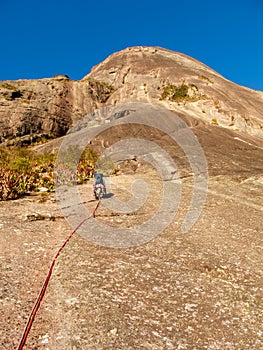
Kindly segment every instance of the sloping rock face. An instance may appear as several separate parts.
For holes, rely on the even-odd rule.
[[[26,349],[99,349],[197,349],[243,349],[262,350],[262,252],[260,248],[262,240],[263,140],[257,122],[262,123],[262,93],[237,86],[198,62],[184,56],[161,49],[133,48],[113,55],[103,63],[93,69],[90,75],[81,81],[74,82],[64,77],[34,81],[0,82],[14,86],[1,86],[1,131],[9,142],[22,139],[11,132],[22,124],[21,138],[40,131],[62,135],[70,125],[78,124],[70,135],[84,142],[85,126],[102,123],[106,130],[100,136],[101,148],[109,149],[112,145],[132,136],[154,142],[171,156],[178,170],[182,191],[171,198],[164,198],[164,186],[157,169],[143,166],[139,157],[127,159],[129,172],[108,178],[107,193],[96,213],[97,230],[103,224],[110,228],[109,241],[120,228],[139,228],[155,217],[152,227],[159,225],[156,213],[162,209],[162,199],[169,203],[179,200],[173,219],[159,235],[147,243],[126,249],[115,249],[94,243],[69,226],[68,219],[73,218],[78,225],[81,214],[78,203],[74,200],[65,207],[54,193],[36,193],[18,200],[2,202],[0,208],[0,253],[1,269],[0,348],[13,349],[18,347],[29,316],[46,276],[51,262],[63,242],[67,243],[56,262],[44,298],[26,342]],[[155,118],[165,125],[169,120],[166,114],[178,115],[189,124],[205,153],[209,175],[209,188],[201,187],[187,154],[170,136],[174,130],[179,134],[185,130],[181,121],[177,128],[168,126],[162,133],[154,129],[123,123],[125,118],[134,113],[134,105],[131,109],[124,102],[124,110],[111,114],[116,119],[109,120],[101,109],[82,119],[91,109],[132,99],[163,105],[177,113],[166,112],[164,118]],[[139,178],[147,183],[147,198],[141,207],[132,212],[111,209],[107,204],[115,197],[124,206],[137,196],[132,185]],[[194,186],[207,194],[199,219],[188,232],[182,234],[181,228],[187,214],[195,209],[191,204]],[[97,204],[92,200],[93,184],[90,180],[86,185],[77,186],[78,199],[91,214]],[[216,111],[213,98],[228,107],[211,114],[209,103]],[[232,107],[238,117],[229,124],[223,122]],[[166,71],[166,75],[150,76],[151,69]],[[88,221],[89,230],[97,238],[101,233],[92,229],[92,223]],[[39,147],[49,146],[61,140],[57,139]],[[120,106],[106,106],[108,112]],[[34,106],[35,112],[26,111],[29,106]],[[228,128],[218,127],[212,117],[217,119],[217,123]],[[186,142],[195,149],[196,143]],[[117,121],[113,132],[112,121]],[[146,104],[146,108],[158,108]],[[137,116],[145,115],[145,110]]]
[[[40,140],[44,138],[55,138],[66,134],[69,129],[77,120],[93,110],[102,106],[106,101],[113,88],[99,82],[87,80],[80,81],[73,81],[64,76],[57,76],[51,79],[29,80],[5,81],[0,82],[0,142],[2,145],[19,144],[24,144]]]
[[[194,59],[183,54],[156,47],[132,47],[113,54],[101,63],[94,67],[89,74],[79,81],[70,80],[67,76],[58,75],[50,79],[6,81],[0,81],[0,145],[21,144],[29,143],[47,138],[56,138],[66,134],[70,128],[89,113],[106,105],[114,105],[118,103],[135,101],[153,103],[174,111],[179,115],[189,119],[190,125],[195,120],[199,119],[211,125],[219,126],[246,133],[257,138],[263,139],[263,92],[236,85],[205,65]]]
[[[161,105],[171,110],[201,119],[207,123],[245,132],[263,139],[263,92],[240,86],[226,79],[215,71],[196,60],[183,54],[156,47],[133,47],[113,54],[104,61],[92,69],[85,79],[90,78],[105,82],[115,87],[115,92],[110,96],[108,103],[117,103],[127,101],[140,101],[153,103]]]

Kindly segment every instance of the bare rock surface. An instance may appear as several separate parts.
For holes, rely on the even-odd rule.
[[[95,109],[124,102],[139,101],[161,106],[173,111],[184,120],[200,142],[206,157],[209,173],[207,196],[200,217],[187,233],[181,233],[181,227],[189,208],[193,192],[194,178],[186,156],[166,134],[145,128],[118,126],[114,129],[109,128],[93,142],[95,147],[104,149],[132,134],[154,141],[169,153],[178,168],[182,190],[179,206],[167,227],[149,242],[130,248],[113,248],[96,244],[84,238],[78,231],[67,244],[57,260],[44,298],[26,342],[25,349],[97,349],[166,349],[211,350],[262,349],[262,287],[263,133],[263,93],[236,85],[201,63],[187,56],[160,48],[134,47],[115,53],[97,66],[82,81],[72,81],[68,77],[59,75],[51,79],[7,81],[0,83],[0,117],[1,145],[28,143],[44,138],[55,137],[55,141],[45,145],[50,150],[61,143],[59,136],[65,135],[72,126]],[[0,262],[1,266],[0,305],[0,347],[4,349],[17,348],[29,315],[48,272],[52,259],[72,230],[67,220],[71,217],[78,223],[78,209],[69,207],[68,215],[62,215],[61,206],[54,193],[39,193],[16,200],[0,202]],[[133,157],[120,166],[121,174],[107,179],[111,182],[111,191],[98,208],[95,220],[108,226],[114,234],[117,228],[138,227],[156,214],[162,200],[163,184],[158,173],[139,159]],[[111,196],[127,203],[132,197],[131,185],[139,177],[147,182],[149,190],[147,199],[138,210],[130,213],[114,211],[108,206]],[[90,214],[97,203],[92,200],[92,181],[77,187],[83,204]],[[172,94],[182,87],[184,99],[176,99]],[[98,121],[88,119],[92,124]]]
[[[262,349],[262,228],[263,182],[262,173],[263,161],[262,144],[218,127],[205,127],[201,122],[192,127],[199,140],[207,157],[209,174],[209,184],[206,201],[199,219],[188,233],[182,234],[180,228],[189,207],[193,189],[193,179],[183,162],[177,166],[186,175],[182,179],[182,196],[179,207],[172,221],[163,232],[150,242],[128,249],[107,248],[88,241],[76,232],[57,260],[47,291],[27,340],[25,349],[195,349],[249,349],[257,350]],[[13,349],[17,347],[29,314],[33,306],[54,255],[72,229],[63,216],[54,194],[40,194],[13,201],[2,202],[0,208],[0,250],[1,272],[0,301],[1,349]],[[131,214],[113,212],[107,206],[107,198],[103,199],[95,219],[112,227],[131,227],[139,225],[155,214],[162,196],[162,181],[153,169],[142,166],[110,178],[112,195],[127,202],[131,197],[131,184],[138,176],[147,179],[150,188],[148,199],[141,208]],[[83,202],[90,213],[97,203],[92,201],[92,182],[78,187]]]
[[[89,74],[79,81],[73,81],[66,76],[58,75],[52,78],[32,80],[0,81],[0,144],[4,145],[17,144],[26,144],[65,135],[72,126],[97,108],[101,108],[106,105],[113,105],[124,102],[139,101],[157,104],[181,114],[185,117],[190,116],[203,121],[208,124],[218,125],[232,130],[241,131],[259,138],[263,139],[263,92],[254,90],[235,84],[200,62],[186,55],[157,47],[143,47],[139,46],[129,48],[113,54],[93,68]]]
[[[138,101],[156,103],[186,116],[189,115],[202,120],[209,124],[216,124],[234,130],[242,131],[258,137],[263,138],[263,120],[262,116],[263,104],[263,92],[240,86],[226,79],[215,71],[198,61],[186,55],[157,47],[147,47],[140,46],[128,48],[115,53],[93,68],[85,78],[91,78],[105,82],[115,87],[116,91],[111,95],[107,103],[116,103],[128,101]],[[171,94],[162,99],[162,94],[165,88],[179,87],[183,85],[187,88],[187,96],[181,100],[173,99]]]
[[[112,92],[111,88],[105,84],[87,79],[84,81],[73,81],[66,77],[62,76],[55,76],[57,77],[34,80],[0,81],[0,144],[5,145],[20,144],[24,145],[34,142],[40,142],[45,139],[56,138],[66,134],[69,129],[81,118],[95,109],[100,108]]]

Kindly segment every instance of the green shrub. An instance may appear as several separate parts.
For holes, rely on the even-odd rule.
[[[177,101],[179,102],[184,100],[188,97],[188,86],[185,84],[183,83],[179,86],[171,84],[164,86],[162,94],[160,99],[163,100],[167,98],[171,101]]]
[[[0,148],[0,180],[1,178],[0,187],[0,200],[15,199],[20,197],[27,193],[27,192],[36,191],[41,187],[46,187],[49,191],[53,190],[54,186],[53,171],[55,156],[51,154],[43,154],[45,155],[38,154],[26,148],[13,147],[11,148]]]
[[[39,154],[25,147],[0,148],[0,200],[16,199],[28,193],[35,191],[38,192],[40,187],[45,187],[49,191],[54,190],[54,168],[56,162],[56,174],[57,184],[81,184],[85,182],[94,175],[95,168],[99,159],[99,155],[92,147],[88,147],[82,152],[78,146],[69,146],[67,150],[56,160],[57,155],[48,153],[43,154]]]
[[[73,184],[78,183],[80,184],[86,182],[89,178],[93,176],[96,163],[99,157],[98,153],[94,151],[91,147],[87,147],[83,152],[77,145],[70,145],[65,151],[61,153],[56,166],[56,180],[57,184]]]
[[[163,87],[163,90],[161,95],[160,100],[164,100],[167,99],[170,101],[175,102],[190,101],[192,102],[207,98],[205,95],[199,92],[197,86],[193,84],[186,85],[184,82],[180,85],[168,84]]]

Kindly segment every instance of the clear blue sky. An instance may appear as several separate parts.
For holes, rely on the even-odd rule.
[[[1,42],[0,63],[0,80],[50,77],[56,74],[66,74],[73,79],[80,79],[90,71],[91,67],[99,63],[112,53],[131,46],[140,45],[160,46],[172,50],[184,53],[204,63],[235,83],[263,91],[263,0],[223,0],[219,1],[203,0],[167,0],[135,0],[131,1],[119,0],[106,1],[72,0],[47,0],[43,1],[29,0],[0,0],[0,38]]]

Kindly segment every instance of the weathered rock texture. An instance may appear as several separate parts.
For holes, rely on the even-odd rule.
[[[170,51],[165,49],[152,47],[133,47],[115,53],[93,68],[89,74],[80,81],[72,81],[66,76],[58,75],[50,79],[30,80],[4,81],[0,82],[0,144],[7,144],[21,142],[28,143],[43,137],[58,137],[64,135],[72,125],[95,109],[108,104],[114,104],[126,101],[143,101],[161,105],[182,115],[201,119],[207,123],[245,132],[263,139],[263,92],[239,86],[226,79],[213,70],[194,59],[183,54]]]
[[[142,101],[160,104],[169,109],[201,119],[208,123],[246,132],[259,137],[263,138],[263,92],[240,86],[226,79],[215,71],[194,59],[188,56],[161,48],[147,47],[133,47],[113,54],[93,69],[86,77],[105,82],[115,87],[116,91],[109,97],[108,103],[116,103],[126,101]],[[188,88],[187,95],[180,99],[172,96],[173,86],[182,87],[182,85]],[[168,96],[164,97],[163,92],[168,91]]]
[[[173,158],[181,181],[182,193],[173,219],[159,235],[150,242],[127,249],[114,249],[95,244],[85,239],[78,230],[68,242],[57,260],[44,298],[38,311],[24,349],[29,350],[65,349],[114,350],[172,350],[176,349],[195,350],[259,350],[263,349],[262,326],[262,264],[263,142],[261,130],[262,93],[237,86],[191,58],[162,49],[134,48],[115,54],[98,66],[82,81],[74,82],[62,77],[33,81],[2,82],[16,87],[1,87],[1,128],[4,140],[16,138],[15,130],[21,130],[19,136],[41,133],[61,135],[80,118],[94,108],[131,99],[159,103],[175,110],[191,127],[206,155],[209,178],[207,197],[198,220],[188,233],[181,233],[181,225],[191,208],[194,180],[192,167],[184,153],[167,134],[128,125],[118,125],[113,133],[109,127],[101,137],[107,147],[129,135],[155,142]],[[0,349],[17,349],[28,318],[46,277],[53,258],[72,231],[66,220],[73,217],[79,222],[79,208],[74,200],[69,205],[68,215],[61,215],[62,204],[54,194],[39,193],[16,200],[2,202],[0,208]],[[96,213],[96,221],[112,228],[113,237],[116,229],[140,227],[162,209],[163,184],[157,171],[140,163],[140,159],[132,158],[125,173],[107,179],[108,196],[104,198]],[[148,194],[142,206],[133,212],[113,211],[108,205],[112,196],[127,204],[134,196],[132,184],[140,178],[146,181]],[[80,200],[91,213],[96,204],[92,199],[92,180],[77,188]],[[170,86],[165,97],[162,86],[169,84],[184,86],[179,90],[184,99],[178,99],[169,94],[177,90]],[[99,113],[94,113],[94,119],[86,119],[95,123]],[[228,128],[215,126],[216,122]],[[244,132],[229,129],[238,128]]]
[[[49,79],[6,81],[0,82],[0,139],[2,144],[23,143],[29,143],[43,137],[50,138],[58,137],[66,134],[69,129],[77,120],[93,110],[102,106],[106,101],[112,90],[112,88],[102,83],[90,80],[78,81],[73,81],[64,76],[58,76]]]

